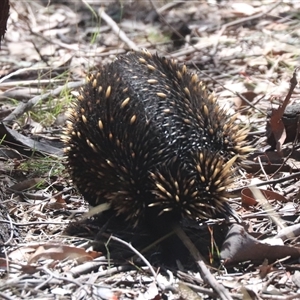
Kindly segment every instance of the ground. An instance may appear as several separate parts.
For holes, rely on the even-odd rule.
[[[298,142],[299,90],[297,77],[300,51],[300,1],[212,1],[118,1],[60,0],[20,1],[10,1],[10,15],[0,53],[0,127],[1,145],[0,218],[1,258],[0,299],[7,299],[262,299],[300,299],[299,230],[299,146]],[[101,232],[102,221],[85,214],[90,208],[73,186],[66,170],[61,138],[66,118],[65,112],[77,96],[87,74],[112,61],[117,55],[142,48],[185,64],[191,72],[195,72],[216,96],[220,104],[232,114],[237,113],[237,126],[249,128],[248,140],[253,149],[243,167],[237,172],[234,186],[229,187],[232,204],[243,222],[229,226],[220,220],[203,221],[196,230],[190,230],[190,237],[204,257],[185,260],[179,257],[176,265],[166,263],[160,253],[161,249],[154,246],[141,254],[143,248],[151,244],[140,230],[134,233],[116,230]],[[215,281],[208,281],[198,272],[204,260]]]

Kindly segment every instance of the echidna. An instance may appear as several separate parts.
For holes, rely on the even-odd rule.
[[[185,66],[181,67],[174,61],[145,51],[123,55],[110,64],[103,67],[98,73],[87,78],[87,83],[81,90],[78,100],[69,111],[65,140],[69,171],[73,181],[88,202],[93,206],[108,202],[118,215],[122,215],[135,226],[144,217],[157,215],[169,220],[179,220],[183,217],[193,219],[203,219],[212,218],[218,215],[226,217],[234,214],[228,203],[226,189],[232,181],[232,166],[239,164],[249,149],[245,141],[247,130],[239,130],[232,117],[219,107],[213,95],[209,93],[195,74],[190,74]]]

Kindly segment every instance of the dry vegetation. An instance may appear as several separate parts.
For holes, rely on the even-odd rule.
[[[300,2],[291,0],[281,1],[264,0],[258,1],[209,0],[205,1],[166,1],[34,0],[12,0],[6,34],[0,50],[0,133],[1,141],[0,220],[1,264],[0,299],[204,299],[300,299],[300,225],[298,116],[300,115],[297,81],[300,49]],[[75,98],[87,72],[113,60],[117,54],[140,48],[145,48],[184,63],[200,77],[216,94],[220,103],[238,114],[239,123],[250,128],[249,140],[256,149],[249,157],[246,169],[239,172],[235,186],[231,188],[233,205],[244,222],[230,227],[218,221],[205,222],[190,232],[191,238],[203,255],[215,279],[228,290],[225,294],[216,287],[211,288],[200,275],[192,260],[177,256],[177,265],[165,263],[157,245],[140,254],[151,242],[140,232],[112,232],[101,230],[101,220],[91,218],[83,222],[78,222],[89,208],[73,187],[64,168],[63,146],[60,140],[66,109]],[[121,237],[123,242],[114,237]]]

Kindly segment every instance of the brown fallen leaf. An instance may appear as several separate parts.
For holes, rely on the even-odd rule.
[[[8,264],[7,259],[3,258],[0,258],[0,270],[4,270],[7,271]]]
[[[33,274],[37,272],[38,270],[37,266],[26,264],[28,265],[21,265],[21,269],[23,273],[28,274]]]
[[[35,262],[42,258],[44,259],[63,260],[67,258],[70,259],[75,259],[81,263],[87,261],[93,260],[94,258],[98,257],[102,254],[101,253],[94,251],[88,251],[87,253],[85,249],[66,245],[54,244],[42,244],[36,249],[35,253],[32,254],[28,260],[29,265],[30,264]]]
[[[63,209],[67,207],[67,205],[64,199],[60,193],[58,196],[52,197],[47,205],[47,207],[54,210]]]
[[[23,180],[23,181],[13,185],[8,188],[11,191],[17,191],[19,192],[32,189],[32,188],[36,187],[36,186],[44,181],[44,179],[40,178],[31,178],[29,179]]]
[[[96,285],[94,285],[93,288],[93,293],[92,291],[93,296],[95,299],[112,300],[119,300],[121,295],[122,294],[118,291],[114,292],[113,290],[112,292],[112,288],[104,287]],[[88,297],[87,294],[86,297]]]
[[[28,259],[32,253],[34,253],[37,247],[37,245],[29,245],[21,247],[20,247],[14,250],[8,254],[8,258],[12,261],[18,262],[22,262],[28,260]]]
[[[17,264],[18,267],[23,273],[28,274],[33,274],[37,272],[37,267],[35,266],[24,264]],[[4,270],[7,271],[11,268],[11,264],[15,264],[16,265],[12,260],[8,260],[3,258],[0,258],[0,270]]]
[[[28,154],[28,151],[32,153],[32,154],[37,153],[53,155],[58,156],[62,156],[63,154],[63,150],[54,146],[50,145],[49,141],[45,142],[43,142],[37,141],[17,132],[17,131],[9,128],[9,127],[2,123],[0,123],[0,136],[4,137],[2,143],[5,144],[9,145],[13,145],[15,149],[19,150],[20,152],[24,152]]]
[[[287,106],[282,117],[282,121],[285,127],[286,133],[286,138],[284,142],[285,143],[293,142],[300,139],[300,126],[299,122],[300,112],[300,104],[298,103],[294,103],[294,104]],[[276,148],[276,141],[273,134],[272,134],[269,121],[267,121],[266,132],[267,130],[267,143],[274,148],[275,146]],[[272,113],[272,111],[268,111],[267,114],[267,118],[269,119]]]
[[[262,264],[258,267],[259,271],[259,274],[261,278],[265,278],[267,274],[268,274],[273,271],[273,265],[268,263],[268,261],[269,260],[265,259]]]
[[[298,83],[296,75],[297,75],[298,68],[296,68],[290,81],[290,88],[288,93],[285,99],[281,105],[277,108],[272,109],[270,119],[268,120],[267,127],[267,134],[269,139],[272,134],[274,136],[276,143],[276,148],[279,153],[281,153],[282,146],[287,136],[285,127],[283,122],[282,119],[284,112],[288,104],[292,94],[294,90]]]
[[[235,108],[238,110],[245,106],[249,106],[249,102],[251,103],[255,98],[258,94],[252,91],[249,90],[241,93],[239,93],[239,95],[241,97],[236,97],[234,100]]]
[[[274,261],[281,258],[289,256],[293,258],[300,258],[300,248],[295,247],[291,247],[283,245],[275,245],[275,246],[263,243],[253,237],[240,225],[234,224],[227,233],[226,238],[221,248],[220,256],[226,265],[232,265],[249,260],[255,262],[263,262],[266,258],[269,261]]]
[[[242,205],[249,206],[255,205],[261,202],[259,201],[263,199],[257,199],[253,194],[253,193],[250,188],[244,188],[241,192]],[[283,202],[287,202],[287,199],[283,196],[275,192],[267,190],[259,189],[259,190],[265,198],[262,200],[272,201],[270,200],[275,200]]]
[[[72,259],[76,259],[79,263],[92,260],[102,255],[102,253],[95,251],[86,251],[85,249],[67,245],[63,245],[55,243],[47,243],[43,244],[37,244],[21,247],[11,252],[7,257],[13,261],[16,260],[27,260],[29,264],[33,263],[41,259],[45,259],[62,260],[67,258]]]
[[[282,111],[282,107],[280,107],[276,109],[272,109],[271,117],[269,123],[270,121],[270,125],[272,133],[274,136],[276,143],[276,150],[279,152],[277,153],[281,153],[282,146],[286,138],[286,132],[285,127],[283,123],[282,118],[284,111],[283,109]]]

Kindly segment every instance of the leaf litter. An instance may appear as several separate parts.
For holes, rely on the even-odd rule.
[[[299,277],[299,198],[299,89],[297,72],[299,65],[299,2],[295,1],[127,1],[10,1],[10,14],[4,39],[1,43],[0,72],[1,161],[0,206],[1,233],[0,298],[11,299],[209,299],[298,299],[300,294]],[[159,245],[143,232],[130,232],[123,228],[102,229],[104,222],[96,217],[85,217],[88,210],[87,204],[73,187],[64,168],[60,138],[67,108],[74,99],[86,73],[113,60],[116,55],[141,47],[175,59],[197,72],[199,76],[216,95],[220,103],[233,113],[237,112],[240,123],[251,128],[249,138],[255,150],[249,157],[244,170],[239,171],[235,185],[231,188],[232,204],[241,217],[242,223],[228,226],[222,222],[212,220],[185,229],[190,238],[203,255],[211,274],[229,293],[213,290],[200,275],[193,260],[179,255],[175,267],[164,263]]]

